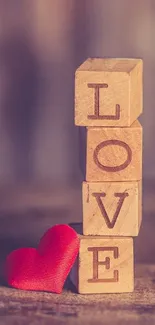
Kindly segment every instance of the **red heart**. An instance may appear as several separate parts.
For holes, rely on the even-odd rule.
[[[8,284],[11,286],[19,289],[28,290],[48,291],[50,292],[61,293],[64,283],[73,265],[78,253],[79,249],[79,239],[77,234],[72,228],[67,225],[56,225],[48,230],[41,239],[39,244],[38,249],[32,248],[22,248],[14,251],[9,254],[6,259],[5,268],[5,276]]]

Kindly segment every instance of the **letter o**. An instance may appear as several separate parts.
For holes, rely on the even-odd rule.
[[[122,170],[126,168],[130,163],[132,159],[132,153],[131,149],[125,142],[118,140],[107,140],[102,142],[95,148],[93,156],[94,161],[99,168],[105,171],[110,172],[117,172]],[[99,153],[102,148],[112,145],[115,145],[123,147],[126,150],[127,154],[127,158],[125,161],[125,162],[118,166],[104,166],[104,165],[100,163],[98,156]]]

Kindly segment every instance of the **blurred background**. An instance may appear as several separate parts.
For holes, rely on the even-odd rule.
[[[7,236],[16,242],[17,238],[37,240],[44,230],[53,223],[82,220],[81,209],[81,178],[78,160],[80,149],[78,143],[78,128],[74,126],[74,70],[88,57],[141,57],[144,61],[144,112],[140,120],[144,128],[144,212],[150,216],[144,217],[144,223],[138,244],[139,260],[152,259],[141,243],[148,235],[152,228],[154,210],[153,193],[155,174],[155,152],[154,148],[155,128],[155,98],[154,94],[155,78],[155,0],[149,0],[107,0],[6,0],[0,0],[0,204],[1,226],[0,232],[3,242]],[[149,247],[155,247],[154,238],[152,238]]]

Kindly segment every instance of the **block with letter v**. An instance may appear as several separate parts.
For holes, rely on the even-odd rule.
[[[138,235],[141,223],[142,212],[141,211],[142,189],[141,181],[137,181],[133,182],[83,182],[83,234],[86,235],[124,236],[136,236]]]

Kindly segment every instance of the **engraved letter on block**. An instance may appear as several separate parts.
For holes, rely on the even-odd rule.
[[[140,228],[142,215],[142,181],[136,181],[134,182],[83,182],[83,235],[93,235],[118,236],[138,236]]]
[[[112,128],[87,128],[87,144],[86,167],[86,180],[90,182],[97,181],[134,181],[142,179],[142,128],[139,122],[135,121],[131,127],[117,128],[116,127]]]
[[[142,84],[143,64],[141,59],[94,59],[87,59],[77,70],[75,76],[75,124],[81,126],[129,126],[139,117],[142,112]]]
[[[104,283],[110,282],[108,283],[114,282],[118,282],[119,280],[119,272],[118,270],[114,270],[113,272],[113,276],[110,278],[99,278],[99,266],[105,266],[106,271],[107,270],[110,270],[110,256],[106,257],[104,261],[99,261],[99,252],[113,252],[114,256],[115,259],[119,257],[119,251],[118,247],[90,247],[89,246],[88,251],[93,253],[93,263],[92,261],[93,267],[93,275],[91,279],[88,279],[88,283],[101,283],[106,282]]]
[[[72,282],[77,288],[78,292],[82,294],[103,293],[111,293],[128,292],[132,292],[134,287],[133,253],[133,239],[128,237],[107,237],[84,236],[80,235],[80,249],[78,258],[71,271],[70,276]]]

